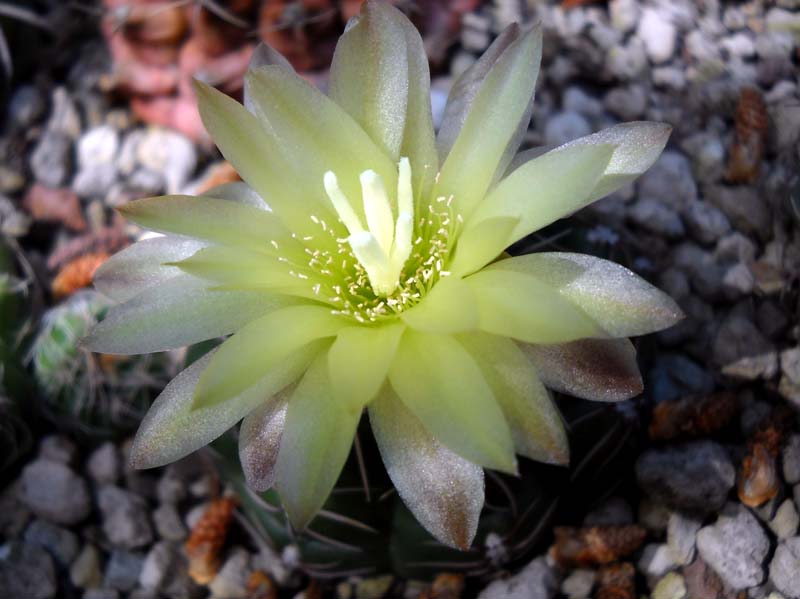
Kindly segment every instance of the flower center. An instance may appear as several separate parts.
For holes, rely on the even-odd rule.
[[[349,232],[347,239],[355,257],[364,269],[375,294],[381,297],[389,297],[398,287],[403,268],[411,253],[414,222],[414,204],[409,160],[405,157],[400,159],[396,199],[397,203],[397,219],[394,219],[388,194],[381,177],[372,170],[363,171],[360,176],[366,228],[354,211],[350,202],[339,186],[336,175],[331,171],[326,172],[323,179],[325,190],[332,203],[337,214]]]

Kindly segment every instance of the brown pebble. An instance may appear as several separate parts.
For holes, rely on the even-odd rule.
[[[554,528],[555,542],[550,551],[554,559],[563,567],[588,567],[612,563],[635,552],[643,543],[647,534],[643,527],[636,525],[625,525],[623,526],[599,526],[583,528],[567,527],[558,527]]]

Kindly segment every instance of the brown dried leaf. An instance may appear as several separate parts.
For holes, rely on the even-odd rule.
[[[709,435],[725,427],[739,412],[740,408],[737,396],[729,392],[718,392],[701,397],[691,396],[671,401],[661,402],[655,406],[649,427],[649,434],[652,440],[664,441],[679,438],[695,438]]]
[[[68,296],[80,289],[91,285],[94,273],[98,267],[102,264],[109,258],[109,254],[102,252],[83,255],[67,263],[61,268],[52,282],[51,287],[53,295],[57,300]]]
[[[550,551],[553,558],[564,567],[589,567],[611,563],[629,555],[637,550],[644,541],[647,533],[643,527],[636,525],[626,525],[622,526],[601,526],[580,528],[572,527],[558,527],[554,528],[555,542]]]
[[[778,471],[777,458],[780,453],[787,431],[791,428],[794,417],[790,408],[783,406],[773,410],[772,414],[758,427],[748,442],[748,450],[742,461],[737,482],[737,491],[741,502],[750,507],[756,507],[775,497],[780,490],[781,480]]]
[[[60,222],[73,231],[81,232],[86,230],[87,224],[82,212],[80,201],[75,193],[68,189],[62,188],[51,188],[37,183],[30,187],[23,200],[23,207],[36,221],[51,222]]]
[[[230,163],[224,160],[210,165],[198,185],[195,194],[201,195],[213,188],[225,184],[240,181],[241,179],[236,171]]]
[[[437,575],[430,587],[421,594],[417,599],[460,599],[465,587],[465,578],[463,574],[447,573],[442,573]]]
[[[277,599],[278,595],[277,587],[270,577],[263,570],[255,570],[249,576],[246,587],[247,599]]]
[[[237,502],[233,497],[223,497],[213,501],[200,519],[193,528],[189,538],[184,545],[184,549],[189,561],[189,573],[192,579],[199,584],[208,584],[218,572],[221,565],[221,554],[233,516],[233,512]]]
[[[598,572],[597,578],[598,582],[598,589],[595,595],[596,599],[636,599],[635,568],[631,563],[625,562],[624,563],[612,564],[601,568]]]
[[[767,131],[769,126],[769,119],[766,107],[761,92],[753,87],[746,87],[741,90],[735,113],[735,129],[736,133],[729,159],[726,177],[729,182],[738,183],[752,183],[757,179],[765,148]]]

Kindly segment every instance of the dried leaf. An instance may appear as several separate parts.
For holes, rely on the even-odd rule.
[[[104,252],[87,254],[74,259],[66,264],[61,268],[52,282],[51,289],[54,297],[58,299],[69,296],[78,290],[91,285],[94,273],[98,267],[104,263],[110,256]]]
[[[558,527],[554,528],[555,542],[550,551],[553,558],[564,567],[588,567],[612,563],[635,552],[643,543],[647,533],[643,527],[636,525],[626,525],[624,526],[601,526],[580,528],[572,527]]]
[[[778,472],[777,459],[780,452],[787,432],[792,425],[794,417],[790,408],[783,406],[774,410],[772,414],[759,426],[748,442],[748,450],[742,461],[738,477],[737,486],[738,495],[742,503],[750,507],[756,507],[775,497],[778,493],[782,483]]]
[[[86,230],[87,224],[83,215],[80,202],[76,194],[67,188],[51,188],[37,183],[30,187],[23,200],[23,206],[36,221],[51,222],[60,222],[73,231],[81,232]]]
[[[255,570],[250,575],[248,579],[246,589],[247,595],[247,599],[277,599],[278,595],[277,587],[270,577],[263,570]]]
[[[210,165],[202,177],[195,190],[196,195],[203,195],[208,191],[220,185],[241,181],[241,179],[236,171],[230,163],[223,160]]]
[[[186,542],[184,548],[189,561],[189,574],[193,580],[199,584],[206,584],[214,578],[220,568],[222,560],[221,554],[233,516],[236,500],[230,497],[223,497],[213,501],[192,530],[189,538]]]
[[[47,266],[50,270],[55,270],[67,263],[83,255],[91,253],[102,253],[111,254],[129,245],[130,241],[128,236],[120,225],[106,228],[79,236],[59,247],[48,257]]]
[[[741,91],[735,114],[735,128],[736,134],[728,162],[727,181],[735,183],[753,183],[757,180],[765,148],[767,131],[769,126],[769,119],[765,103],[760,91],[751,87],[745,87]]]
[[[441,573],[436,576],[429,589],[425,590],[417,599],[460,599],[465,587],[465,578],[463,574],[447,573]]]
[[[635,568],[631,563],[625,562],[618,564],[614,564],[601,568],[598,572],[597,578],[598,582],[598,589],[595,595],[595,599],[636,599]]]
[[[649,428],[649,434],[652,440],[663,441],[678,438],[694,438],[707,436],[725,427],[739,412],[740,408],[738,400],[735,394],[728,392],[720,392],[701,397],[693,396],[686,397],[671,401],[661,402],[655,406]]]

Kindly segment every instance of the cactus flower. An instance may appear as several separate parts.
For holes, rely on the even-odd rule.
[[[248,484],[257,491],[275,487],[294,527],[305,527],[325,502],[350,452],[357,425],[365,410],[388,472],[402,500],[432,535],[449,546],[469,548],[484,500],[484,468],[515,474],[518,456],[563,465],[569,456],[565,431],[547,388],[588,399],[617,402],[642,391],[634,350],[627,338],[669,327],[682,316],[673,300],[622,266],[590,256],[570,253],[541,253],[512,257],[503,252],[512,243],[632,181],[657,160],[670,132],[668,125],[645,122],[622,124],[531,157],[515,155],[528,124],[541,55],[541,30],[511,27],[454,83],[437,136],[432,123],[428,66],[419,34],[399,10],[369,1],[340,38],[334,57],[327,96],[295,74],[286,59],[267,47],[258,48],[246,78],[244,106],[201,82],[195,86],[203,121],[220,150],[244,179],[196,197],[181,195],[137,200],[121,208],[128,220],[165,235],[138,242],[110,259],[95,276],[98,289],[119,302],[84,341],[94,351],[125,354],[162,351],[228,335],[221,345],[177,376],[154,402],[133,442],[132,463],[141,468],[164,465],[207,444],[240,421],[240,458]]]

